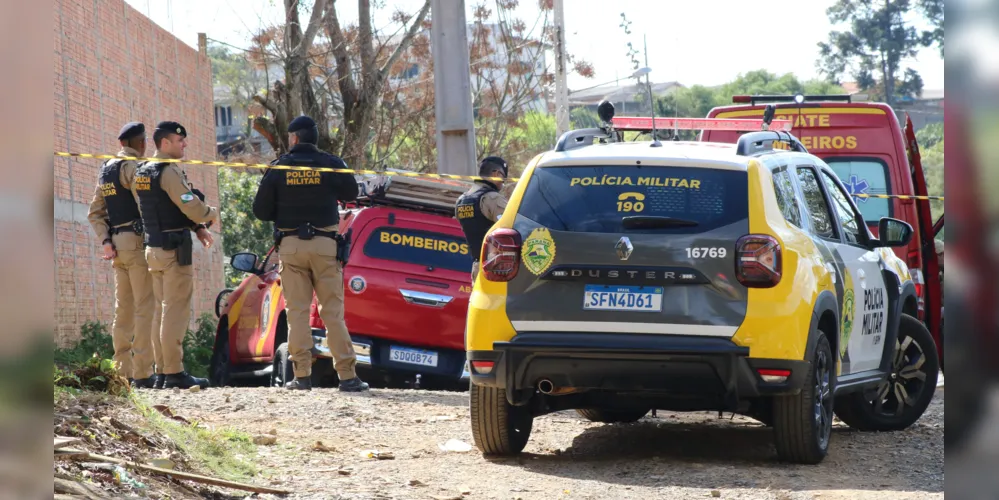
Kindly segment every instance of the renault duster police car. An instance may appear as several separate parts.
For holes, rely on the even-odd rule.
[[[660,141],[624,142],[607,115],[601,128],[566,132],[553,150],[537,156],[526,168],[500,221],[490,230],[481,250],[480,271],[469,300],[466,347],[471,369],[470,411],[474,443],[486,454],[517,454],[527,445],[534,417],[571,408],[589,420],[608,423],[638,421],[651,410],[733,412],[751,416],[772,427],[779,458],[792,462],[819,463],[827,454],[834,414],[854,429],[883,431],[905,429],[921,417],[934,393],[938,370],[937,351],[925,326],[914,317],[917,297],[908,268],[890,248],[908,244],[913,228],[903,221],[886,217],[879,221],[879,238],[874,238],[836,173],[788,132],[768,130],[773,114],[763,120],[689,120],[690,128],[723,127],[753,128],[735,144]]]

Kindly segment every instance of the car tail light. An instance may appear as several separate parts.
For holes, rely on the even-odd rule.
[[[757,371],[764,382],[771,383],[782,383],[786,381],[791,374],[791,370],[777,369],[758,369]]]
[[[512,229],[499,229],[486,236],[481,255],[482,270],[487,280],[503,282],[512,280],[516,275],[519,268],[521,245],[521,238],[520,233]]]
[[[768,288],[779,284],[782,272],[782,252],[780,244],[775,238],[767,235],[745,235],[738,240],[736,246],[736,275],[739,282],[748,287]]]
[[[472,361],[471,363],[472,367],[477,374],[481,374],[485,375],[490,374],[494,367],[496,361]]]
[[[913,269],[909,269],[914,284],[917,300],[917,311],[918,319],[923,320],[924,318],[925,302],[925,283],[921,269]]]

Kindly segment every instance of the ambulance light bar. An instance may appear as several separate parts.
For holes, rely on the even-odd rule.
[[[654,127],[658,130],[713,130],[750,132],[763,130],[764,121],[760,119],[729,119],[707,118],[662,118],[656,117]],[[652,131],[652,118],[646,117],[613,117],[611,122],[615,130],[622,131],[629,130]],[[772,120],[769,130],[773,131],[780,130],[788,132],[792,130],[792,122],[788,120]]]
[[[798,103],[822,101],[845,102],[865,102],[868,98],[868,94],[841,94],[819,95],[810,95],[796,94],[794,95],[734,95],[732,99],[732,103],[755,105],[759,103]]]

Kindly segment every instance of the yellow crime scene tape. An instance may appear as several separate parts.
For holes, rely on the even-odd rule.
[[[519,181],[518,177],[504,178],[416,172],[402,172],[350,169],[339,169],[323,167],[296,166],[242,163],[238,162],[210,161],[178,159],[151,158],[81,153],[55,152],[54,155],[60,157],[68,157],[98,159],[120,159],[140,161],[154,161],[168,163],[177,163],[198,165],[229,167],[271,169],[284,170],[313,170],[322,172],[349,173],[364,175],[376,175],[410,177],[421,177],[433,179],[472,180],[503,180],[515,182]],[[886,195],[885,195],[854,194],[855,197],[864,198],[930,200],[944,200],[943,196]]]

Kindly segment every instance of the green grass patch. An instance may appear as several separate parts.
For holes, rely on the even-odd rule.
[[[151,430],[156,431],[170,438],[199,469],[211,476],[234,481],[247,480],[257,475],[258,471],[253,464],[256,448],[249,434],[233,428],[210,429],[199,426],[194,422],[190,425],[169,419],[156,410],[139,394],[133,392],[130,398],[133,405],[146,419],[146,426]]]

